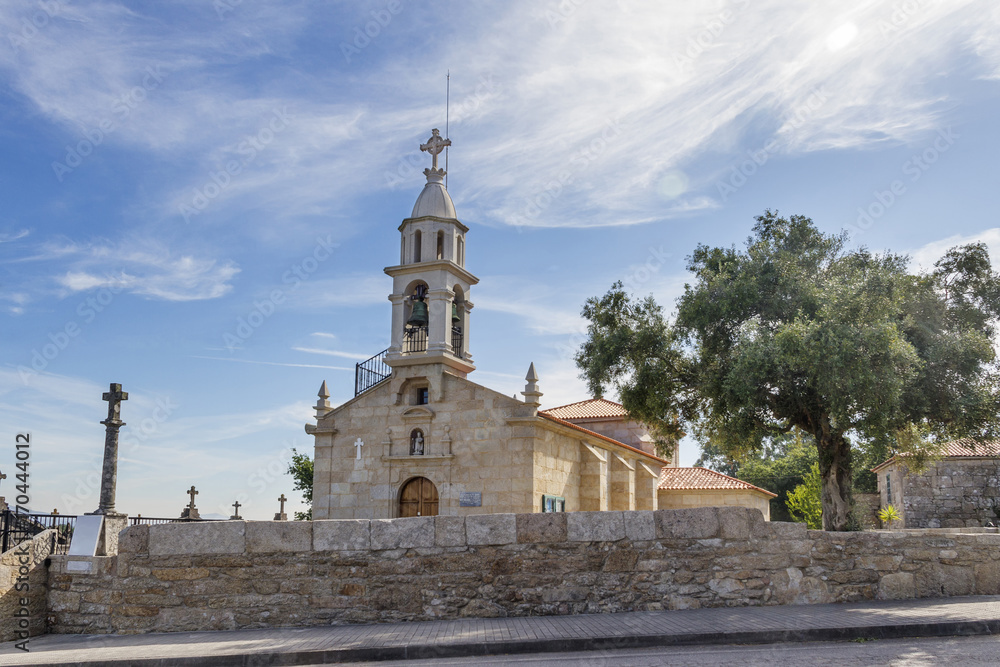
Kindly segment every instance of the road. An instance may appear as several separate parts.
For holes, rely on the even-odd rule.
[[[931,638],[834,642],[822,642],[753,646],[706,646],[563,653],[531,654],[510,656],[360,663],[369,667],[403,665],[414,667],[474,665],[478,667],[508,666],[513,667],[654,667],[665,666],[703,667],[723,665],[737,665],[741,667],[796,667],[800,665],[850,667],[890,666],[895,667],[935,667],[1000,666],[1000,636],[978,637]]]

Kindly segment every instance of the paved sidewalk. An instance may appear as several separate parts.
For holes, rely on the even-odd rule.
[[[1000,595],[842,604],[723,608],[676,611],[462,620],[306,628],[128,635],[50,635],[30,639],[28,654],[15,649],[12,642],[0,644],[0,665],[120,666],[216,666],[296,665],[417,658],[476,656],[516,653],[590,650],[674,645],[760,643],[868,638],[1000,634]]]

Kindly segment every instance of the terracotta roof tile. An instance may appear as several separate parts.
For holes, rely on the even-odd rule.
[[[663,467],[657,488],[669,490],[752,490],[760,492],[772,497],[778,497],[776,494],[746,482],[706,468],[698,467],[683,467],[677,468]]]
[[[563,420],[613,418],[621,417],[628,418],[628,414],[622,405],[603,398],[594,398],[541,411],[546,414]]]
[[[616,440],[605,435],[590,430],[566,420],[555,417],[540,410],[538,415],[543,418],[566,427],[585,433],[593,437],[632,451],[665,465],[669,465],[669,461],[622,442]]]
[[[962,438],[945,444],[940,455],[947,457],[1000,457],[1000,440],[977,442],[970,438]],[[894,456],[871,469],[873,472],[877,472],[890,463],[898,459]]]

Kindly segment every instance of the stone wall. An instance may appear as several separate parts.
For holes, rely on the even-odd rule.
[[[969,527],[984,526],[987,522],[1000,525],[1000,459],[947,457],[941,460],[932,462],[921,472],[908,469],[904,462],[894,462],[878,472],[879,491],[883,505],[891,503],[899,510],[903,518],[902,525],[908,528]],[[887,497],[886,475],[890,475],[892,499]]]
[[[296,522],[212,522],[129,527],[121,536],[119,556],[87,559],[53,556],[49,580],[50,631],[58,633],[125,633],[322,625],[335,623],[404,621],[448,618],[568,614],[699,607],[805,603],[1000,593],[1000,533],[964,534],[935,531],[878,531],[854,533],[809,532],[803,524],[766,523],[758,511],[742,508],[701,508],[685,510],[513,514],[422,517],[405,519]]]
[[[55,530],[46,530],[0,556],[0,624],[0,641],[20,640],[27,637],[20,633],[27,631],[32,637],[46,632],[47,572],[44,562],[51,554]]]
[[[725,506],[733,506],[744,507],[760,510],[766,520],[770,520],[770,497],[756,491],[740,490],[712,489],[700,490],[696,489],[686,490],[663,489],[659,491],[658,504],[658,509],[680,509],[700,507]]]

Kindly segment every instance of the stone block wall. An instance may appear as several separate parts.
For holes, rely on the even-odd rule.
[[[69,557],[53,556],[49,579],[50,633],[126,633],[324,625],[337,623],[407,621],[447,618],[568,614],[699,607],[805,603],[1000,593],[1000,533],[963,534],[938,531],[884,531],[833,533],[806,530],[804,524],[766,523],[759,511],[743,508],[702,508],[682,510],[509,514],[302,522],[213,522],[130,527],[121,536],[119,556],[90,559],[89,570]]]
[[[658,497],[658,509],[679,509],[712,506],[734,506],[745,507],[759,510],[767,520],[770,520],[770,497],[755,491],[739,490],[713,489],[700,490],[696,489],[686,490],[660,489]]]
[[[27,541],[11,549],[0,556],[0,619],[0,641],[22,640],[27,637],[21,632],[28,632],[28,637],[44,634],[46,630],[47,572],[44,562],[51,554],[55,530],[46,530]]]
[[[906,528],[938,528],[983,526],[989,522],[1000,526],[1000,459],[948,457],[931,463],[921,472],[908,469],[903,461],[895,463],[877,473],[882,505],[892,503],[901,513]],[[886,496],[886,474],[891,478],[892,500]]]

